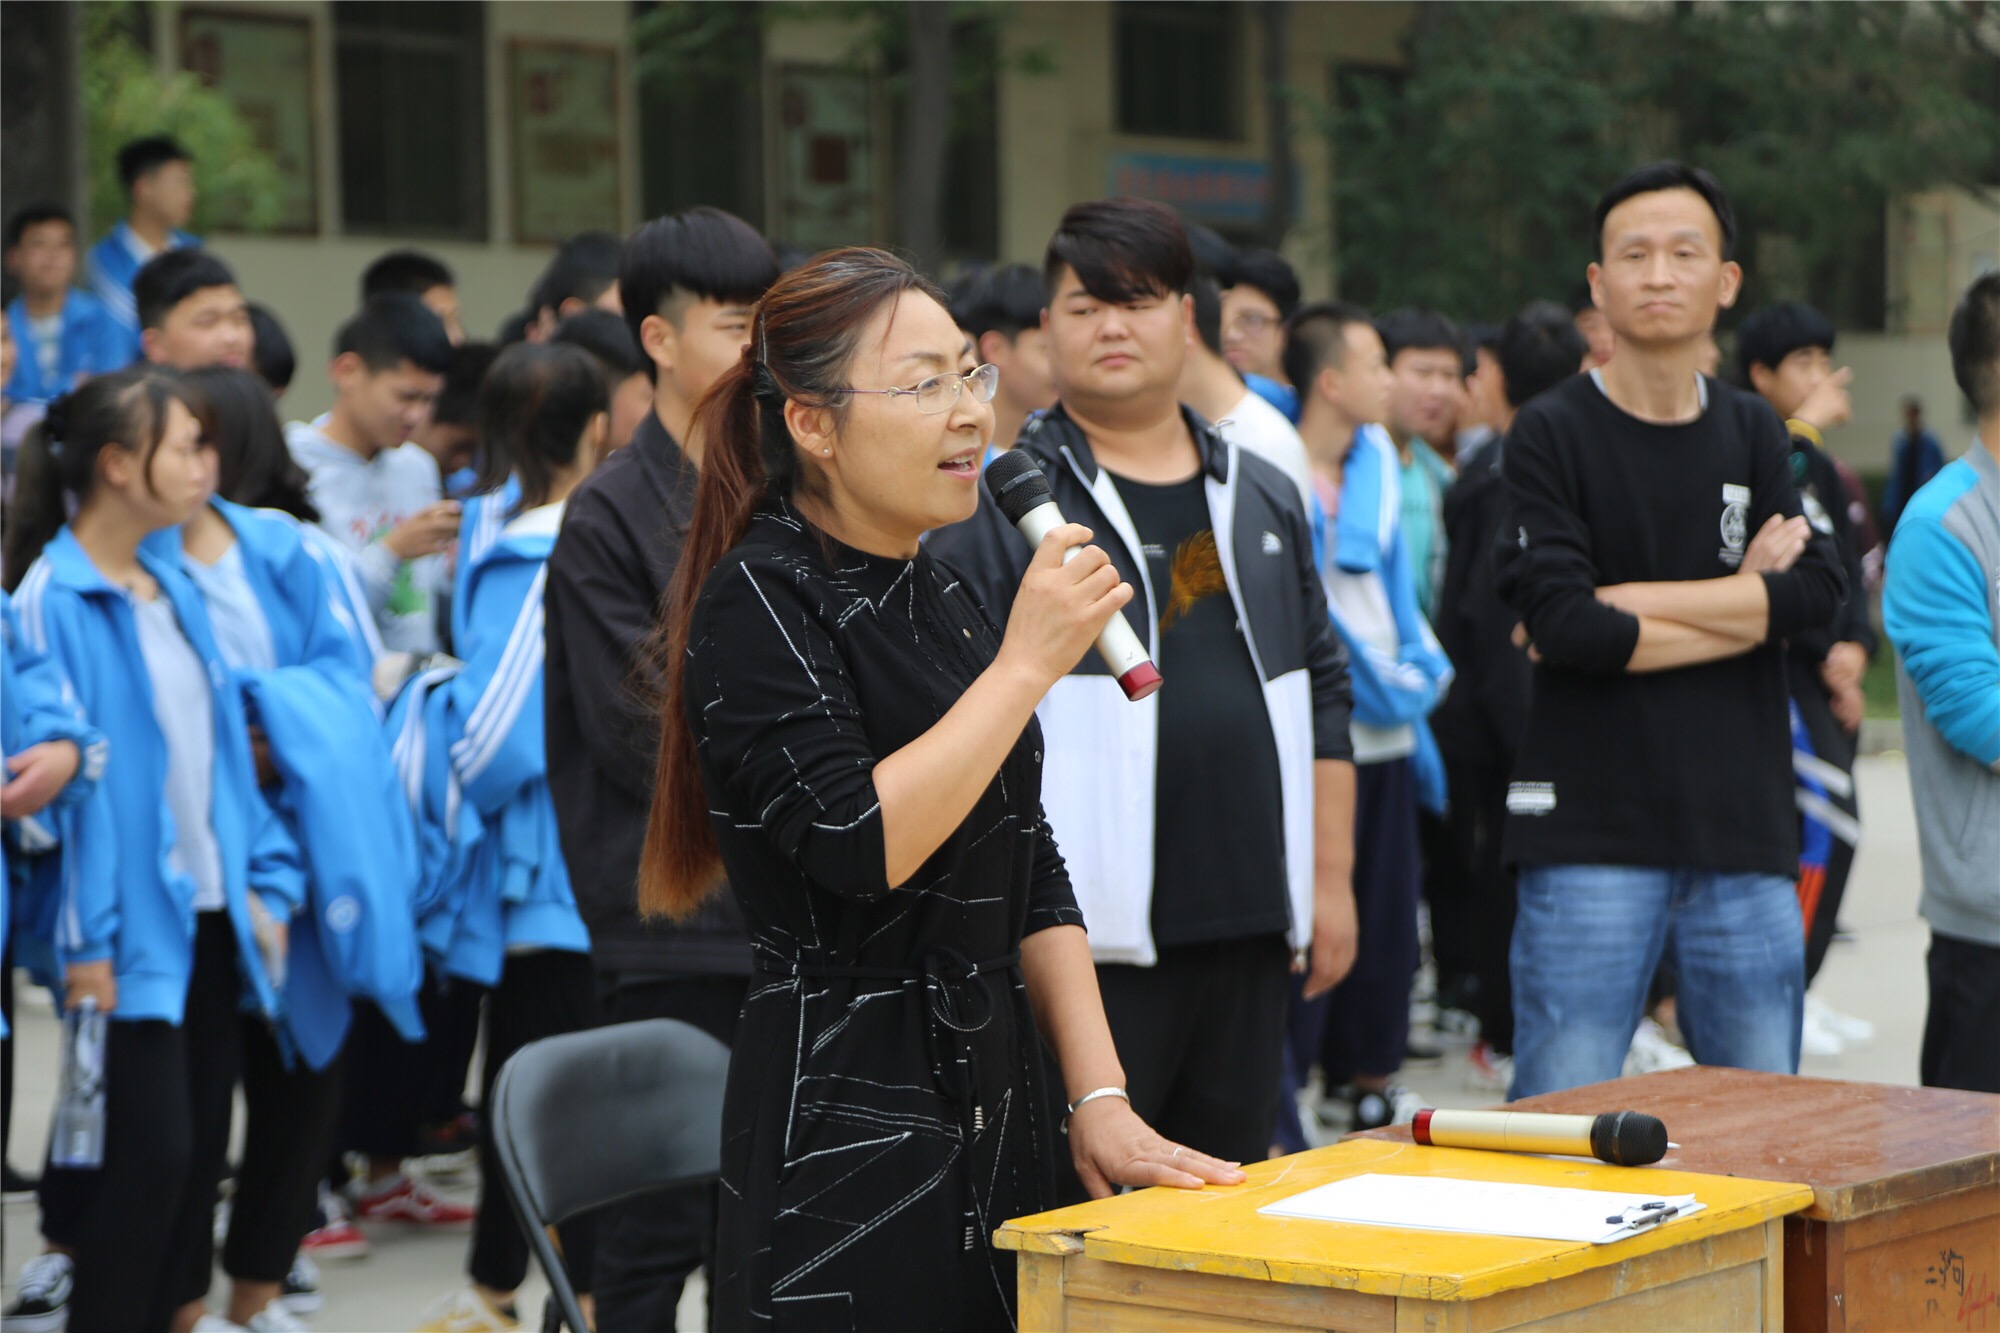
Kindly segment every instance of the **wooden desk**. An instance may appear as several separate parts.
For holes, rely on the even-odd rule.
[[[1248,1167],[1247,1185],[1198,1191],[1151,1189],[1019,1219],[1002,1226],[995,1243],[1020,1252],[1020,1326],[1024,1333],[1210,1329],[1479,1330],[1524,1327],[1571,1329],[1773,1329],[1781,1326],[1782,1216],[1811,1202],[1804,1186],[1609,1167],[1598,1163],[1354,1140]],[[1257,1208],[1337,1179],[1368,1173],[1456,1177],[1610,1190],[1695,1192],[1707,1209],[1611,1246],[1428,1232],[1260,1216]]]
[[[1522,1100],[1519,1109],[1576,1114],[1631,1109],[1659,1116],[1680,1148],[1670,1153],[1658,1169],[1798,1181],[1813,1188],[1813,1205],[1785,1222],[1785,1322],[1792,1330],[2000,1331],[2000,1097],[1976,1093],[1805,1078],[1718,1068],[1688,1068],[1629,1078]],[[1409,1141],[1405,1128],[1358,1137]]]

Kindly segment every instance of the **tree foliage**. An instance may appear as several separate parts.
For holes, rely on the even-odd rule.
[[[1883,317],[1883,239],[1887,202],[1902,194],[1951,185],[1979,189],[2000,180],[2000,56],[1980,42],[1978,7],[1938,3],[1681,3],[1640,6],[1450,3],[1420,6],[1404,71],[1345,71],[1335,106],[1319,108],[1319,126],[1334,137],[1339,268],[1343,293],[1376,304],[1422,302],[1475,318],[1498,319],[1535,297],[1570,297],[1595,253],[1588,222],[1598,193],[1634,165],[1669,156],[1713,169],[1734,198],[1751,304],[1790,295],[1815,300],[1844,322],[1879,325]]]
[[[124,142],[151,135],[172,134],[196,159],[198,190],[193,226],[198,232],[217,226],[253,232],[275,224],[280,206],[281,177],[272,156],[258,147],[251,127],[224,95],[205,86],[197,76],[184,70],[161,78],[151,56],[132,35],[145,16],[131,3],[90,3],[81,6],[81,76],[89,167],[89,202],[92,225],[100,228],[127,214],[127,196],[117,173],[116,154]]]

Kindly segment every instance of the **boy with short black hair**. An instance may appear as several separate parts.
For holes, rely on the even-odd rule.
[[[571,314],[559,324],[550,341],[578,345],[591,354],[603,373],[610,401],[610,448],[617,449],[630,442],[643,418],[653,410],[652,366],[621,315],[590,307]]]
[[[1352,1084],[1351,1129],[1364,1130],[1409,1120],[1421,1104],[1396,1079],[1406,1055],[1412,982],[1418,968],[1420,749],[1426,717],[1452,680],[1452,667],[1416,606],[1414,574],[1401,524],[1399,459],[1380,422],[1387,411],[1391,376],[1380,337],[1364,312],[1349,304],[1319,303],[1298,309],[1288,328],[1283,365],[1301,400],[1300,433],[1312,462],[1314,557],[1334,624],[1346,649],[1355,700],[1349,727],[1357,776],[1353,894],[1360,936],[1367,944],[1347,978],[1319,1003],[1295,999],[1290,1022],[1287,1092],[1296,1093],[1317,1054],[1329,1091]],[[1281,1145],[1292,1152],[1311,1146],[1280,1104]]]
[[[1664,162],[1635,171],[1606,193],[1594,214],[1599,259],[1588,267],[1594,301],[1618,340],[1611,361],[1528,402],[1509,430],[1504,475],[1514,533],[1498,577],[1534,656],[1533,700],[1507,800],[1506,860],[1519,868],[1519,906],[1511,957],[1516,1027],[1514,1097],[1618,1077],[1664,949],[1674,950],[1680,1023],[1699,1062],[1796,1072],[1803,996],[1804,931],[1794,884],[1799,856],[1783,640],[1834,621],[1845,585],[1833,546],[1803,518],[1783,428],[1766,404],[1696,371],[1718,309],[1734,304],[1742,274],[1730,257],[1735,225],[1725,194],[1709,173]]]
[[[456,539],[459,505],[443,499],[439,466],[431,454],[410,440],[427,422],[453,353],[441,320],[415,297],[394,292],[372,298],[336,332],[329,372],[336,393],[332,409],[310,423],[295,420],[286,427],[294,458],[311,474],[309,497],[320,514],[320,526],[355,553],[354,565],[387,648],[426,656],[440,646],[435,604],[443,580],[442,555]]]
[[[141,347],[145,360],[183,372],[219,364],[242,369],[251,363],[253,336],[248,307],[231,270],[210,252],[196,245],[164,252],[148,262],[134,277],[132,291],[141,331]]]
[[[1419,607],[1427,619],[1432,612],[1447,553],[1442,528],[1442,497],[1455,474],[1441,451],[1452,447],[1459,400],[1463,392],[1463,338],[1456,324],[1437,312],[1420,308],[1401,308],[1377,319],[1377,326],[1393,377],[1386,428],[1398,451],[1402,472],[1403,527],[1416,578]]]
[[[1311,471],[1300,435],[1283,413],[1246,385],[1245,378],[1224,356],[1221,313],[1223,300],[1214,276],[1199,270],[1189,286],[1196,337],[1189,341],[1181,375],[1181,398],[1227,439],[1277,465],[1297,486],[1302,506],[1311,510]]]
[[[8,402],[41,404],[76,387],[84,377],[123,368],[124,336],[100,300],[74,286],[77,269],[77,239],[74,221],[63,208],[40,203],[19,211],[7,223],[4,241],[4,266],[20,285],[20,293],[7,307],[5,315],[18,349],[18,360],[3,389]]]
[[[1300,305],[1301,291],[1297,275],[1288,261],[1272,250],[1255,248],[1236,251],[1231,269],[1216,274],[1224,289],[1222,295],[1222,345],[1225,358],[1243,374],[1260,376],[1281,384],[1289,384],[1284,367],[1285,325]]]
[[[288,333],[273,311],[261,304],[253,302],[247,305],[252,335],[252,364],[258,375],[270,389],[274,399],[282,397],[292,381],[296,371],[296,352]]]
[[[436,459],[448,499],[462,499],[477,485],[477,444],[476,433],[477,399],[481,383],[502,349],[493,344],[470,342],[456,345],[428,420],[412,438]]]
[[[1275,465],[1230,443],[1179,401],[1190,332],[1195,255],[1174,212],[1155,202],[1114,198],[1073,205],[1050,240],[1044,264],[1045,308],[1059,400],[1015,446],[1040,464],[1064,513],[1089,527],[1135,595],[1125,613],[1169,683],[1142,706],[1124,700],[1093,653],[1054,686],[1040,708],[1048,744],[1043,799],[1086,919],[1102,997],[1134,1110],[1163,1134],[1232,1160],[1267,1156],[1276,1119],[1286,1014],[1295,973],[1314,996],[1332,987],[1354,962],[1353,797],[1347,670],[1312,560],[1311,533],[1295,484]],[[963,574],[994,618],[1004,623],[1032,551],[991,504],[930,537],[930,550]],[[1082,1190],[1059,1161],[1069,1198]]]
[[[1508,785],[1531,700],[1530,660],[1511,638],[1520,617],[1500,599],[1495,580],[1497,548],[1508,514],[1502,478],[1509,429],[1522,406],[1582,371],[1590,347],[1568,307],[1547,300],[1531,303],[1500,328],[1495,355],[1504,408],[1494,422],[1501,435],[1467,460],[1442,502],[1448,555],[1432,627],[1460,677],[1429,720],[1445,765],[1449,800],[1445,819],[1452,836],[1440,846],[1465,891],[1432,925],[1447,939],[1456,931],[1471,983],[1462,985],[1463,1005],[1478,1019],[1480,1038],[1468,1052],[1468,1083],[1504,1095],[1511,1081],[1514,1025],[1508,954],[1515,914],[1515,885],[1500,851]]]
[[[976,358],[1001,370],[993,402],[996,426],[991,448],[995,452],[1012,447],[1028,417],[1053,405],[1056,393],[1050,376],[1048,344],[1041,320],[1043,297],[1041,277],[1031,266],[1017,263],[998,266],[970,278],[961,299],[953,301],[953,317],[974,343]]]
[[[414,249],[400,249],[385,253],[369,265],[362,275],[359,295],[363,302],[374,296],[390,292],[401,292],[416,296],[442,320],[452,344],[463,344],[465,337],[453,272],[443,261],[425,251]]]
[[[1976,442],[1912,497],[1896,529],[1883,599],[1884,625],[1900,656],[1898,683],[1923,866],[1920,910],[1933,932],[1927,963],[1929,1006],[1919,1065],[1924,1085],[2000,1093],[2000,877],[2000,274],[1988,274],[1973,283],[1952,316],[1947,336],[1955,379],[1978,416]]]
[[[528,341],[548,341],[560,321],[579,310],[595,306],[615,314],[621,313],[620,274],[622,243],[618,237],[605,231],[584,231],[564,241],[531,292],[528,303],[530,318],[525,331]]]
[[[739,908],[723,893],[689,921],[674,924],[642,920],[633,890],[651,806],[659,743],[654,631],[693,509],[699,458],[684,447],[695,402],[743,354],[754,304],[779,275],[779,261],[764,238],[740,218],[710,206],[643,224],[624,244],[616,291],[627,327],[647,357],[655,398],[627,447],[620,448],[571,494],[547,569],[544,685],[548,776],[562,848],[589,935],[607,1023],[666,1017],[690,1022],[726,1043],[733,1039],[752,964]],[[670,1329],[685,1278],[699,1265],[715,1220],[711,1189],[695,1186],[621,1204],[600,1228],[594,1278],[597,1324],[601,1328]]]
[[[200,244],[197,238],[181,230],[191,217],[196,195],[190,153],[171,136],[160,135],[127,142],[118,152],[118,172],[129,202],[129,213],[92,248],[87,261],[90,289],[104,305],[126,341],[118,364],[125,365],[141,356],[141,324],[133,293],[134,278],[148,261],[166,251]]]
[[[1827,955],[1860,831],[1852,771],[1864,706],[1862,680],[1877,644],[1869,613],[1858,540],[1851,523],[1844,485],[1823,444],[1822,432],[1846,423],[1850,415],[1847,368],[1835,369],[1830,355],[1837,333],[1827,317],[1804,303],[1786,300],[1753,311],[1738,328],[1735,353],[1741,382],[1769,403],[1786,425],[1791,440],[1793,473],[1806,514],[1816,529],[1831,537],[1848,583],[1843,611],[1831,626],[1791,636],[1785,653],[1790,692],[1803,734],[1794,741],[1801,754],[1831,767],[1834,775],[1808,762],[1800,767],[1799,799],[1803,820],[1799,893],[1807,929],[1806,980],[1809,987]],[[1872,1025],[1828,1008],[1808,994],[1803,1041],[1808,1054],[1838,1055],[1847,1041],[1872,1036]]]

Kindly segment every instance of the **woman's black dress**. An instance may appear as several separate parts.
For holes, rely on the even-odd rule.
[[[1083,924],[1040,806],[1041,732],[1032,721],[969,816],[906,886],[889,890],[873,765],[933,727],[995,656],[998,635],[967,589],[927,553],[908,561],[871,556],[833,542],[772,500],[708,580],[693,619],[687,663],[687,707],[728,880],[744,911],[757,963],[732,1059],[725,1109],[715,1306],[718,1325],[877,1329],[1009,1327],[1015,1300],[1015,1264],[989,1242],[1001,1222],[1046,1207],[1054,1151],[1040,1047],[1017,961],[1022,937],[1050,926]]]

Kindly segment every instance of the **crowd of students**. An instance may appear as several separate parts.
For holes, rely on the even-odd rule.
[[[1236,1162],[1412,1116],[1403,1065],[1465,1038],[1480,1086],[1518,1097],[1694,1059],[1784,1071],[1868,1032],[1811,999],[1860,830],[1852,772],[1882,553],[1854,484],[1820,439],[1850,411],[1829,322],[1799,303],[1768,304],[1739,322],[1732,375],[1715,378],[1713,326],[1742,290],[1728,198],[1706,172],[1660,163],[1620,181],[1596,211],[1586,302],[1535,302],[1501,326],[1461,327],[1438,312],[1304,301],[1290,266],[1136,200],[1076,205],[1039,268],[1003,264],[962,275],[947,307],[992,406],[984,457],[1025,449],[1135,594],[1126,613],[1170,683],[1153,702],[1126,705],[1087,658],[1041,702],[1043,806],[1069,873],[1131,1108],[1168,1138]],[[754,228],[712,207],[567,242],[494,344],[468,343],[451,270],[417,250],[372,263],[331,348],[327,413],[279,424],[297,353],[218,256],[186,234],[193,164],[169,139],[120,153],[132,209],[80,266],[74,221],[50,206],[8,220],[5,259],[22,292],[5,320],[7,998],[15,967],[109,1015],[104,1163],[42,1172],[39,1255],[21,1275],[6,1330],[295,1329],[319,1301],[317,1261],[365,1255],[363,1223],[473,1227],[465,1281],[425,1317],[427,1329],[513,1328],[528,1255],[463,1092],[482,1031],[481,1091],[524,1043],[602,1023],[671,1016],[734,1042],[756,966],[740,903],[725,893],[671,922],[639,908],[666,693],[660,637],[705,460],[696,407],[747,358],[759,302],[785,266]],[[1981,447],[1928,483],[1913,422],[1884,612],[1905,664],[1934,951],[1925,1079],[1993,1089],[2000,893],[1968,830],[1999,829],[2000,659],[1984,594],[2000,556],[2000,481]],[[693,1186],[566,1227],[563,1252],[606,1329],[670,1328],[684,1281],[714,1249],[715,1191]],[[990,506],[926,539],[1002,625],[1032,554]],[[1954,365],[1990,442],[2000,438],[2000,297],[1984,279],[1953,322]],[[455,1204],[404,1163],[479,1153],[478,1206]],[[223,1314],[206,1307],[216,1247],[232,1286]],[[1057,1153],[1061,1198],[1100,1187]],[[239,1161],[226,1162],[236,1089],[247,1112]]]

